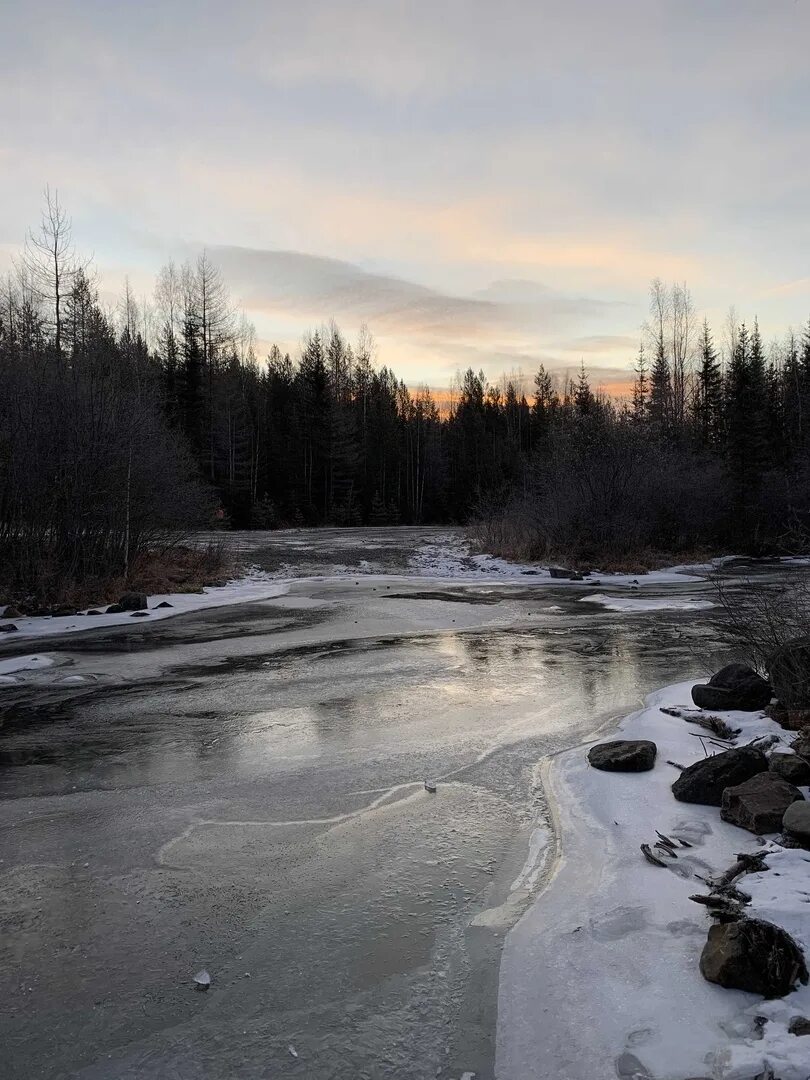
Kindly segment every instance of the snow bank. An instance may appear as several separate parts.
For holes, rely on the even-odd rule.
[[[289,582],[277,579],[262,571],[252,569],[244,576],[221,587],[209,587],[198,593],[153,595],[149,597],[149,618],[139,621],[148,622],[203,609],[247,602],[265,600],[283,595],[289,590]],[[23,638],[49,637],[60,634],[118,625],[132,625],[140,620],[133,620],[131,612],[115,614],[102,614],[94,616],[36,617],[23,617],[12,620],[19,630],[2,636],[3,641],[13,642]],[[156,606],[166,601],[171,607],[161,608]]]
[[[736,853],[762,849],[754,836],[721,821],[719,809],[676,802],[669,787],[679,773],[667,760],[687,765],[704,755],[694,726],[661,712],[661,706],[691,706],[688,682],[651,694],[644,709],[621,722],[620,737],[653,739],[659,747],[654,770],[634,775],[603,772],[588,767],[585,746],[555,758],[547,775],[562,842],[562,855],[549,888],[507,936],[501,967],[496,1071],[500,1080],[592,1080],[617,1076],[632,1080],[683,1080],[687,1077],[711,1077],[715,1080],[752,1080],[769,1062],[779,1080],[806,1080],[810,1074],[810,1038],[788,1034],[787,1025],[794,1015],[810,1016],[810,990],[805,986],[781,1001],[765,1002],[758,996],[711,985],[700,976],[699,959],[712,920],[688,895],[707,891],[696,875],[711,876],[730,867]],[[745,876],[740,886],[753,897],[747,912],[786,927],[810,957],[810,852],[784,849],[773,843],[766,873]],[[649,865],[638,850],[641,842],[655,842],[655,830],[683,837],[693,844],[664,869]],[[724,713],[730,725],[744,729],[738,744],[764,733],[776,733],[785,744],[792,737],[762,714]],[[762,1034],[754,1023],[757,1016],[769,1018]]]

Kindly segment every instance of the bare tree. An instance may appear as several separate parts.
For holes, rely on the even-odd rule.
[[[22,257],[22,263],[32,291],[39,301],[51,307],[54,332],[53,341],[56,354],[60,357],[62,350],[62,321],[64,299],[71,288],[77,272],[87,266],[78,261],[73,246],[71,221],[59,201],[58,192],[45,187],[45,205],[38,233],[29,229]]]

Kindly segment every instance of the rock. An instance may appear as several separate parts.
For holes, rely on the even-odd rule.
[[[810,1035],[810,1020],[802,1016],[796,1016],[791,1019],[788,1028],[788,1032],[793,1035],[800,1036]]]
[[[794,802],[787,808],[783,817],[782,826],[789,836],[797,840],[802,847],[810,849],[810,804],[805,800]]]
[[[761,994],[767,998],[781,997],[791,992],[798,982],[807,984],[808,972],[802,951],[791,936],[781,928],[763,920],[751,919],[736,920],[711,926],[700,960],[700,969],[705,979],[723,987]]]
[[[648,740],[617,740],[592,746],[588,752],[588,760],[592,767],[606,771],[631,772],[647,771],[653,768],[657,751],[656,743]]]
[[[108,606],[106,610],[107,614],[119,613],[123,613],[125,609],[119,604],[113,604]]]
[[[549,573],[552,579],[558,579],[579,581],[583,580],[583,575],[574,570],[558,567],[549,567]]]
[[[6,624],[0,624],[0,633],[11,633],[16,632],[20,629],[15,625],[17,624],[10,623]]]
[[[140,618],[145,617],[149,617],[149,611],[136,611],[132,612],[130,617],[135,617]]]
[[[24,617],[22,612],[14,606],[10,605],[5,608],[2,616],[0,618],[5,619],[12,619]]]
[[[727,787],[722,794],[721,819],[757,834],[779,833],[782,827],[782,820],[788,807],[796,801],[804,801],[804,797],[797,787],[769,771],[761,772],[739,785]]]
[[[765,711],[773,720],[786,730],[799,731],[804,727],[810,725],[810,708],[786,708],[777,702],[769,706]]]
[[[96,616],[101,614],[101,611],[96,609],[90,609],[85,612],[85,616]]]
[[[80,614],[76,608],[68,606],[57,606],[52,608],[51,608],[49,613],[51,617],[72,617]]]
[[[129,592],[122,595],[118,602],[121,611],[137,611],[148,607],[148,601],[145,594]]]
[[[772,692],[770,685],[751,668],[741,664],[729,664],[711,677],[708,684],[698,684],[692,687],[692,699],[699,708],[714,710],[731,710],[754,711],[765,708],[771,700]]]
[[[791,747],[797,755],[810,762],[810,725],[801,730],[796,739],[791,743]]]
[[[767,770],[767,760],[762,752],[752,747],[745,746],[728,750],[700,760],[684,769],[672,785],[673,795],[680,801],[721,807],[723,793],[726,787],[738,785]]]
[[[774,692],[780,703],[788,709],[810,707],[810,638],[798,638],[784,644],[772,654],[767,663],[768,673]]]
[[[800,787],[810,785],[810,762],[795,754],[781,753],[773,753],[769,759],[769,770],[790,783]]]
[[[166,601],[163,601],[156,605],[156,607],[162,609],[169,608],[173,608],[174,605]]]

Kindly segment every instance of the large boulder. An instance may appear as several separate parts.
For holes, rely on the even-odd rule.
[[[810,638],[799,638],[781,645],[770,657],[767,664],[769,678],[775,695],[781,704],[789,709],[810,707]]]
[[[126,612],[146,609],[148,605],[148,601],[145,594],[133,592],[127,592],[122,595],[118,602],[118,606],[121,612]]]
[[[595,768],[607,771],[630,772],[648,771],[653,768],[657,751],[656,743],[646,740],[617,740],[593,746],[588,753],[589,763]]]
[[[796,738],[791,744],[791,747],[797,755],[810,762],[810,725],[801,730]]]
[[[750,667],[737,663],[728,665],[712,676],[707,684],[698,684],[692,687],[692,699],[699,708],[724,711],[731,710],[756,711],[765,707],[771,701],[772,691],[768,683]]]
[[[808,971],[802,951],[791,936],[781,928],[763,920],[741,919],[737,921],[716,924],[711,927],[700,960],[700,971],[707,980],[725,987],[760,994],[767,998],[781,997],[791,992],[799,982],[808,983]]]
[[[721,819],[757,834],[775,833],[781,830],[784,813],[793,802],[804,801],[804,797],[797,787],[769,771],[759,773],[743,783],[725,789],[722,796]]]
[[[769,768],[771,772],[792,784],[801,787],[810,785],[810,762],[795,754],[776,752],[769,757]]]
[[[767,760],[762,752],[749,746],[731,749],[700,760],[684,769],[672,785],[672,790],[676,799],[685,802],[721,807],[723,793],[725,789],[745,782],[768,768]]]
[[[810,849],[810,804],[806,800],[792,803],[786,810],[782,822],[782,827],[787,834],[799,843],[802,847]]]

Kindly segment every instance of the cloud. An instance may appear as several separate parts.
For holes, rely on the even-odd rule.
[[[209,250],[243,305],[255,316],[308,319],[320,322],[332,317],[356,326],[367,322],[377,334],[407,336],[416,344],[431,349],[454,343],[458,347],[474,339],[520,355],[520,348],[587,320],[599,319],[618,305],[589,297],[567,296],[538,282],[514,280],[497,282],[471,296],[455,295],[388,274],[370,271],[350,262],[292,251],[254,249],[231,246],[217,246]]]

